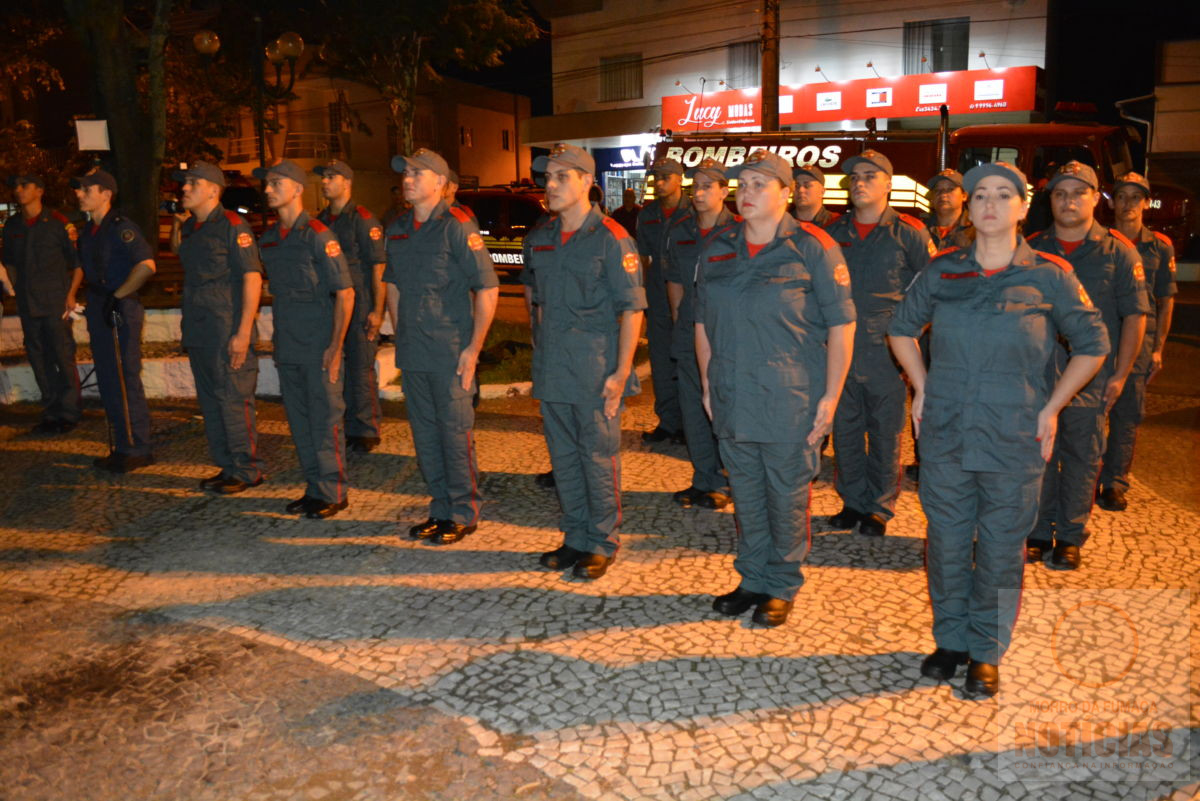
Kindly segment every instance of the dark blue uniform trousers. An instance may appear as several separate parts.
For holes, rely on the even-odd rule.
[[[431,496],[429,517],[440,520],[450,520],[461,525],[477,525],[481,514],[482,498],[479,488],[477,459],[473,431],[475,414],[472,402],[473,390],[461,390],[459,377],[452,373],[402,371],[402,384],[418,462]]]
[[[675,349],[677,355],[676,368],[680,411],[689,457],[693,467],[691,485],[700,490],[708,492],[725,490],[728,482],[723,474],[716,438],[713,433],[712,424],[703,407],[701,382],[698,366],[693,349],[682,350],[677,341]],[[681,331],[676,330],[677,337]]]
[[[381,413],[376,362],[378,340],[367,340],[365,329],[368,311],[366,304],[359,301],[357,293],[354,311],[345,339],[343,364],[346,372],[344,398],[346,407],[345,426],[347,436],[379,438]]]
[[[933,634],[937,647],[966,652],[975,660],[997,665],[1009,645],[1016,617],[1024,567],[1024,541],[1034,523],[1042,477],[1040,469],[1024,474],[967,471],[955,464],[926,459],[922,462],[919,495],[928,522],[926,564],[933,619]]]
[[[125,383],[125,400],[123,401],[112,328],[108,327],[103,319],[104,296],[90,292],[85,314],[93,356],[97,384],[108,420],[113,430],[115,451],[131,456],[151,455],[150,418],[141,377],[141,338],[145,312],[139,300],[125,297],[118,302],[123,321],[116,329],[119,338],[120,358]],[[127,405],[129,426],[126,426],[125,409]]]
[[[816,448],[805,443],[748,443],[722,437],[719,442],[721,456],[729,473],[739,537],[734,567],[741,577],[740,585],[746,590],[792,601],[803,581],[801,567],[810,549],[809,505],[812,481],[819,471],[819,455]]]
[[[662,270],[652,266],[645,274],[645,289],[648,306],[645,315],[652,384],[655,396],[654,407],[661,427],[676,433],[682,429],[682,424],[674,361],[671,357],[671,341],[674,324],[671,315],[669,302]]]
[[[188,356],[195,383],[198,402],[204,421],[210,457],[225,476],[252,483],[262,478],[262,464],[257,452],[255,391],[259,369],[258,357],[251,348],[240,370],[231,369],[228,348],[188,348]]]
[[[620,489],[620,412],[609,420],[598,406],[542,401],[540,405],[543,418],[544,431],[562,511],[560,526],[565,535],[563,544],[581,551],[612,556],[619,547],[618,529],[622,521]]]
[[[63,421],[77,423],[81,417],[81,393],[76,366],[76,345],[73,335],[71,322],[52,315],[32,317],[21,315],[21,322],[26,353],[41,395],[43,407],[43,419],[49,421]]]
[[[846,506],[865,514],[876,514],[886,521],[892,519],[900,487],[900,441],[905,419],[906,386],[884,345],[873,344],[854,355],[854,361],[835,414],[832,438],[836,457],[835,489]]]
[[[286,415],[300,465],[306,481],[306,495],[323,501],[337,503],[347,499],[343,425],[344,406],[343,395],[344,370],[340,370],[337,382],[330,382],[320,362],[300,364],[282,364],[277,366]]]
[[[1130,373],[1121,394],[1109,413],[1107,443],[1099,480],[1100,487],[1111,487],[1127,491],[1129,487],[1129,474],[1133,461],[1137,429],[1144,418],[1146,385],[1148,376],[1144,373],[1140,374]]]
[[[1088,536],[1086,528],[1094,501],[1104,435],[1105,416],[1102,407],[1069,406],[1060,411],[1054,453],[1047,465],[1041,491],[1040,506],[1036,524],[1028,539],[1032,542],[1045,543],[1057,542],[1070,545],[1083,546]]]

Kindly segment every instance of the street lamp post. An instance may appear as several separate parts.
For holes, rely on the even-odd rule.
[[[299,34],[292,32],[283,33],[271,43],[264,46],[263,23],[261,15],[255,13],[253,20],[255,28],[254,54],[262,53],[264,58],[257,58],[255,112],[258,163],[266,168],[265,123],[265,110],[268,97],[274,105],[289,95],[294,87],[297,61],[304,51],[305,43]],[[193,36],[193,45],[197,52],[209,59],[214,58],[221,46],[219,35],[212,31],[202,30]],[[275,68],[275,78],[273,83],[268,84],[265,68],[265,61],[269,61]],[[286,62],[288,69],[286,85],[283,76],[283,67]]]

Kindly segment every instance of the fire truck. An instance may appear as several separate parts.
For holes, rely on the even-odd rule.
[[[975,165],[1002,160],[1014,164],[1026,174],[1033,200],[1025,228],[1027,234],[1050,224],[1048,203],[1040,190],[1059,166],[1073,159],[1093,166],[1102,182],[1101,193],[1111,200],[1114,177],[1134,168],[1124,128],[1091,123],[974,124],[949,132],[944,113],[940,128],[923,131],[876,131],[871,120],[866,131],[793,132],[740,134],[692,133],[672,136],[657,144],[654,158],[671,157],[692,168],[708,156],[731,167],[741,163],[755,150],[767,148],[795,166],[817,165],[826,175],[826,206],[842,212],[849,202],[840,165],[843,160],[871,147],[887,155],[894,167],[890,205],[911,214],[922,215],[929,211],[928,192],[923,184],[943,168],[950,167],[964,173]],[[1172,237],[1179,254],[1195,248],[1195,199],[1187,190],[1155,178],[1151,177],[1155,193],[1145,217],[1147,225]],[[1096,212],[1101,224],[1112,223],[1112,210],[1102,201]]]

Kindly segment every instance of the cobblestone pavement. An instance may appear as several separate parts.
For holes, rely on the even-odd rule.
[[[403,530],[425,517],[426,502],[402,405],[389,406],[382,449],[350,460],[351,507],[330,521],[298,520],[281,512],[302,486],[279,403],[261,402],[262,450],[273,474],[265,485],[229,499],[200,494],[195,484],[208,473],[201,425],[191,403],[154,405],[158,464],[124,477],[100,476],[89,462],[106,451],[104,422],[96,410],[68,437],[42,440],[23,433],[36,419],[32,406],[0,412],[0,712],[0,799],[680,799],[1184,799],[1198,796],[1195,769],[1172,781],[1123,783],[1119,774],[1047,782],[1001,774],[996,760],[1013,754],[1003,698],[1022,696],[1050,670],[1047,653],[1016,646],[1004,664],[1005,688],[998,701],[966,701],[956,683],[938,685],[919,677],[918,662],[933,647],[923,563],[924,519],[908,483],[886,539],[831,532],[814,517],[812,553],[792,621],[773,631],[713,614],[710,595],[732,589],[733,516],[679,508],[669,499],[689,478],[681,446],[643,446],[637,434],[651,426],[650,398],[639,397],[624,414],[624,545],[609,575],[589,584],[535,569],[537,553],[558,546],[556,498],[531,480],[549,466],[534,403],[525,397],[483,402],[476,432],[487,505],[480,530],[460,544],[438,548],[412,542]],[[1026,590],[1196,590],[1200,552],[1199,397],[1153,393],[1128,513],[1096,513],[1083,569],[1073,574],[1027,567]],[[1142,637],[1133,651],[1176,670],[1152,688],[1173,731],[1196,751],[1197,629],[1164,605],[1167,635]],[[815,517],[837,511],[828,464],[812,494]],[[1016,642],[1032,642],[1040,620],[1026,612]],[[1141,473],[1175,477],[1167,492],[1147,484]],[[1126,653],[1119,634],[1101,652]]]

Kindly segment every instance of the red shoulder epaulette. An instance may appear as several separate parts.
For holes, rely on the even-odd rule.
[[[1026,242],[1031,242],[1042,233],[1042,231],[1039,231],[1028,234],[1025,237]]]
[[[1066,272],[1073,272],[1073,268],[1069,261],[1057,255],[1042,251],[1035,251],[1040,257],[1054,264]]]
[[[604,225],[614,236],[618,240],[629,238],[629,234],[621,224],[611,218],[603,215],[601,218]]]
[[[243,222],[242,218],[235,212],[229,210],[225,210],[224,215],[231,225],[237,226],[242,224]]]
[[[738,214],[734,214],[733,217],[734,222],[740,223],[744,221],[742,217]]]
[[[471,219],[470,215],[464,210],[454,206],[448,206],[449,212],[458,220],[463,223],[468,223]]]
[[[937,252],[933,255],[932,260],[935,260],[941,257],[949,254],[959,250],[960,248],[957,246],[951,246],[941,250]]]
[[[1132,248],[1136,249],[1135,244],[1118,230],[1114,228],[1110,228],[1109,231],[1115,238]]]
[[[1152,231],[1155,237],[1161,241],[1169,246],[1173,247],[1173,242],[1170,237],[1160,232]]]
[[[61,223],[66,224],[70,223],[70,220],[64,215],[60,212],[56,210],[51,210],[50,215],[57,221]]]
[[[315,218],[310,218],[309,223],[313,230],[319,233],[325,232],[329,230],[326,225]]]
[[[925,223],[916,217],[903,213],[897,212],[898,216],[905,222],[919,231],[925,231],[926,227]]]
[[[371,213],[368,209],[361,205],[356,206],[356,210],[360,217],[364,219],[371,219],[372,217]]]
[[[804,231],[818,239],[822,246],[827,250],[835,246],[836,242],[824,229],[810,222],[800,220],[799,225]]]
[[[842,216],[840,213],[830,212],[832,216],[831,217],[828,223],[826,223],[826,227],[827,227],[838,221]]]

